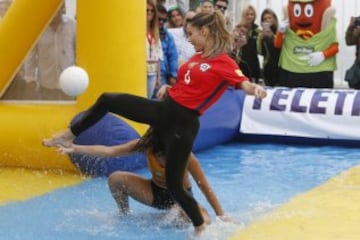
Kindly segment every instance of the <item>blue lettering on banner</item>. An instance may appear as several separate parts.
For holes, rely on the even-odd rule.
[[[301,113],[301,112],[305,113],[307,111],[307,107],[305,106],[301,106],[300,103],[301,97],[304,91],[305,90],[298,90],[300,91],[296,91],[292,102],[294,103],[291,106],[291,111],[293,112],[297,112]]]
[[[319,106],[321,102],[326,102],[328,101],[328,97],[321,95],[324,93],[329,93],[332,91],[326,90],[316,90],[311,100],[311,104],[310,106],[309,113],[320,114],[324,114],[326,113],[326,109],[325,107],[321,107]]]
[[[360,92],[357,92],[356,97],[355,95],[355,99],[353,103],[352,112],[352,116],[359,116],[360,114]]]
[[[346,90],[339,90],[321,89],[313,90],[312,94],[309,100],[301,104],[301,100],[304,99],[304,94],[308,89],[275,88],[271,97],[269,110],[282,112],[287,111],[299,113],[321,114],[325,114],[329,111],[329,113],[336,115],[343,115],[344,108],[347,97],[348,98],[352,97],[351,116],[360,116],[360,91]],[[262,99],[255,98],[252,108],[254,110],[261,110],[264,104]],[[333,104],[329,104],[330,100],[334,100],[335,97],[335,107]],[[289,99],[288,103],[285,102]]]

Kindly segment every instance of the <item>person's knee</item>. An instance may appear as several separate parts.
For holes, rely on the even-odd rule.
[[[120,186],[124,184],[125,180],[124,175],[122,172],[118,171],[113,173],[108,177],[108,185],[111,189],[112,188],[116,186]]]
[[[107,102],[112,98],[111,95],[113,94],[107,93],[102,93],[98,99],[98,102],[102,103],[106,103]]]

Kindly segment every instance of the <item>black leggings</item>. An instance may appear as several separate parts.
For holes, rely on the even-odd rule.
[[[108,112],[114,113],[131,120],[150,125],[154,128],[154,132],[160,137],[164,148],[166,159],[166,174],[167,186],[170,193],[183,209],[192,221],[194,226],[200,226],[204,221],[196,201],[183,187],[183,181],[193,143],[199,128],[199,122],[198,118],[199,114],[195,111],[185,108],[176,103],[169,98],[161,102],[150,100],[145,98],[127,94],[117,94],[105,93],[100,96],[95,104],[85,112],[83,116],[71,126],[72,133],[77,136],[100,120]]]
[[[292,72],[282,69],[280,69],[280,77],[279,86],[282,86],[292,88],[298,87],[315,88],[333,88],[334,86],[333,73],[332,71],[328,71],[309,73],[298,73]]]

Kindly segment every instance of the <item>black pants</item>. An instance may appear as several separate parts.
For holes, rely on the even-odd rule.
[[[154,129],[154,131],[160,138],[164,148],[166,159],[166,174],[167,186],[170,193],[183,209],[192,221],[194,226],[202,225],[204,221],[196,201],[183,187],[183,181],[188,162],[188,159],[199,127],[198,112],[183,107],[173,101],[169,98],[161,102],[150,100],[145,98],[127,94],[116,94],[106,93],[101,95],[95,104],[89,109],[85,113],[78,121],[71,126],[72,133],[76,136],[97,122],[108,112],[114,113],[134,121],[151,125]]]
[[[332,71],[328,71],[311,73],[297,73],[286,71],[288,70],[281,69],[280,72],[280,79],[279,86],[282,86],[292,88],[298,87],[315,88],[333,88],[334,86],[333,73]]]
[[[151,185],[153,196],[153,201],[151,205],[153,207],[159,209],[169,209],[173,207],[175,203],[174,199],[166,188],[160,187],[157,185],[152,181],[151,180]],[[192,195],[192,192],[191,187],[185,190],[189,192],[188,193]]]

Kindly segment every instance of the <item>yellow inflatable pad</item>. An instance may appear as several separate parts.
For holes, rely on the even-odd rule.
[[[73,172],[68,172],[61,170],[35,170],[19,168],[0,168],[0,204],[2,205],[10,202],[17,201],[21,201],[53,191],[57,189],[79,184],[87,179]]]
[[[232,240],[327,240],[356,240],[360,239],[360,166],[345,172],[322,185],[310,191],[297,196],[289,202],[273,212],[270,213],[248,227],[239,231],[236,235],[230,238]]]

